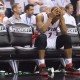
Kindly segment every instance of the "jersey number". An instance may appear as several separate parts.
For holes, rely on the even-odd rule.
[[[52,36],[52,31],[51,33],[50,31],[48,39],[49,38]]]

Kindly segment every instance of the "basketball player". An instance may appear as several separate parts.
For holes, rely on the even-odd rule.
[[[70,36],[67,35],[67,28],[65,24],[65,22],[63,16],[62,10],[58,7],[52,8],[50,13],[47,14],[46,12],[46,8],[44,7],[45,8],[40,10],[42,10],[40,14],[37,15],[36,20],[37,27],[39,31],[39,34],[35,41],[35,47],[37,47],[39,56],[39,60],[38,61],[39,65],[40,75],[44,76],[45,74],[47,77],[48,73],[46,69],[45,58],[45,51],[46,47],[48,48],[61,49],[59,48],[64,47],[65,60],[64,58],[64,60],[66,65],[65,70],[68,72],[66,73],[76,74],[80,74],[80,72],[74,68],[73,69],[72,58],[72,44]],[[59,36],[56,35],[57,29],[59,27],[61,31],[61,35]]]

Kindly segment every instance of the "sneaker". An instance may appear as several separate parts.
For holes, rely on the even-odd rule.
[[[76,69],[73,67],[68,67],[70,68],[65,68],[67,74],[73,74],[80,75],[80,71]]]
[[[40,76],[48,76],[48,70],[46,69],[46,65],[44,64],[42,64],[39,66],[39,70]]]

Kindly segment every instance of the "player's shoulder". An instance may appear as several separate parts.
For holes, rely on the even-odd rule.
[[[39,19],[43,19],[44,18],[43,14],[39,13],[40,14],[37,14],[36,18]]]

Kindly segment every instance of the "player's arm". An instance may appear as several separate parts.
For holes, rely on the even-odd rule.
[[[52,17],[49,17],[46,23],[44,24],[43,20],[44,22],[44,16],[42,15],[37,15],[36,18],[36,22],[38,29],[42,32],[40,33],[45,33],[50,25],[52,21]]]
[[[63,15],[60,16],[60,21],[59,26],[62,34],[67,34],[67,29],[64,18],[63,19]]]
[[[36,19],[36,23],[39,30],[43,33],[45,33],[50,25],[51,25],[52,22],[55,18],[57,14],[56,9],[58,8],[55,8],[55,10],[54,8],[48,16],[48,19],[44,25],[44,16],[42,15],[37,15]]]

